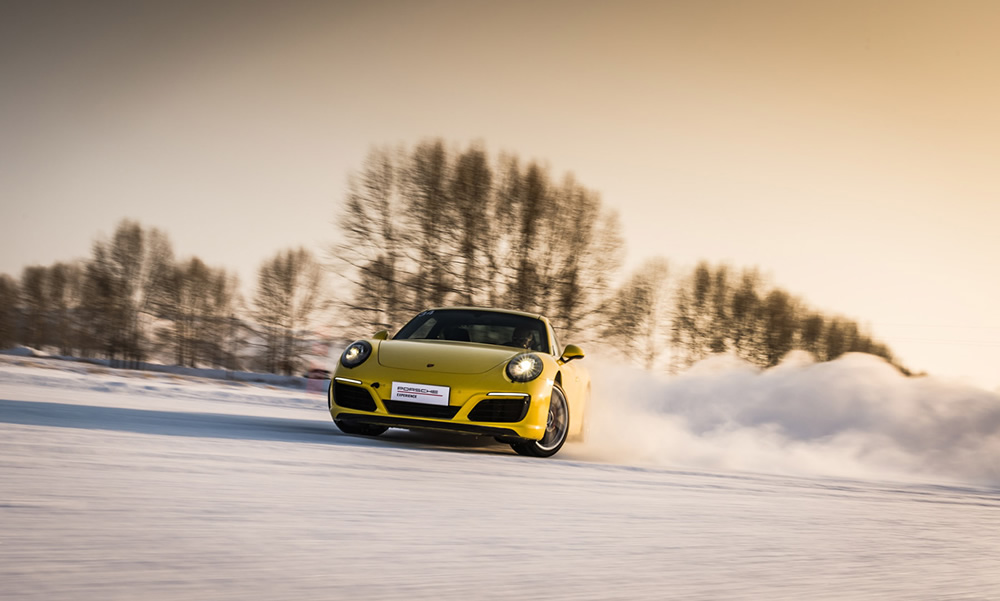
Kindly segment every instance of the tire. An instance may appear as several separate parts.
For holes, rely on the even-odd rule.
[[[387,431],[388,427],[369,424],[347,422],[340,420],[334,420],[335,424],[343,433],[353,435],[359,435],[375,437],[380,435]]]
[[[547,419],[547,427],[542,440],[532,440],[510,444],[511,448],[520,455],[535,457],[549,457],[555,455],[566,441],[569,428],[569,407],[564,393],[560,386],[557,384],[553,386]]]

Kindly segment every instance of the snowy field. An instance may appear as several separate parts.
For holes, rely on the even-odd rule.
[[[233,600],[380,599],[993,600],[1000,599],[1000,486],[997,479],[999,395],[940,383],[901,380],[861,358],[821,365],[787,365],[763,374],[728,365],[672,379],[621,370],[595,372],[595,415],[600,418],[586,444],[569,445],[552,460],[524,458],[490,440],[392,430],[377,440],[344,436],[332,425],[322,395],[262,385],[123,371],[50,360],[0,357],[0,600]],[[814,396],[820,401],[806,411],[789,399]]]

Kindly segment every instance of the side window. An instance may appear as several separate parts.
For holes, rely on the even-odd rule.
[[[556,338],[555,330],[552,328],[551,337],[551,341],[554,347],[550,349],[550,353],[557,357],[561,355],[561,347],[558,342]]]
[[[414,339],[424,339],[428,338],[428,334],[437,322],[437,318],[430,317],[415,331],[413,333],[409,338]]]

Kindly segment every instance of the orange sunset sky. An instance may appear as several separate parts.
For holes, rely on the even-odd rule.
[[[440,137],[459,148],[480,141],[492,155],[508,152],[547,163],[556,175],[569,171],[620,212],[627,242],[627,267],[661,254],[679,271],[701,259],[762,268],[774,281],[816,307],[865,322],[910,368],[995,389],[1000,386],[1000,235],[1000,1],[695,1],[679,2],[7,2],[0,24],[0,271],[18,277],[23,266],[87,256],[93,238],[127,216],[169,232],[178,256],[198,255],[209,264],[234,268],[248,283],[260,261],[284,247],[303,244],[319,252],[338,238],[333,223],[350,171],[358,169],[370,148]]]

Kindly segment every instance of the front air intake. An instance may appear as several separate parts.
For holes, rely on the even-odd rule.
[[[513,423],[522,421],[527,413],[530,401],[526,398],[488,398],[479,402],[469,414],[469,421]]]
[[[403,401],[383,400],[387,410],[392,414],[420,417],[451,419],[455,416],[461,407],[457,406],[441,406]]]
[[[376,405],[374,400],[367,389],[357,386],[342,383],[338,381],[334,383],[334,394],[333,396],[335,404],[341,407],[363,411],[376,411]]]

